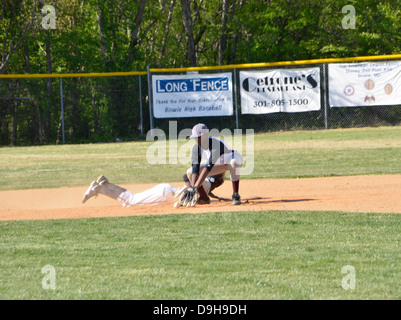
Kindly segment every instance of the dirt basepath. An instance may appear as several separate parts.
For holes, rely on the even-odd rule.
[[[240,184],[240,193],[244,203],[239,206],[233,206],[230,201],[224,201],[212,200],[210,205],[197,206],[193,208],[173,208],[172,204],[147,207],[121,207],[119,202],[101,195],[91,199],[85,204],[81,203],[82,196],[88,186],[51,189],[42,189],[11,191],[0,191],[0,220],[64,219],[70,218],[130,216],[160,214],[183,213],[198,213],[232,211],[287,210],[308,210],[331,211],[366,212],[401,213],[401,175],[373,175],[371,176],[337,177],[319,178],[287,179],[243,180]],[[232,193],[231,181],[226,181],[224,185],[215,191],[216,196],[230,198]],[[156,184],[121,185],[133,192],[142,192]],[[172,183],[176,187],[180,187],[181,183]]]

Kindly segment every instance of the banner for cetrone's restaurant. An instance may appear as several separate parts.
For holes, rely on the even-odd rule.
[[[203,117],[218,116],[229,116],[233,115],[232,83],[232,73],[220,73],[218,74],[210,74],[166,75],[155,75],[152,77],[153,91],[153,103],[154,117],[159,118]]]
[[[369,106],[397,105],[401,104],[401,62],[371,62],[343,64],[329,64],[329,103],[331,107],[346,107]]]
[[[320,110],[321,106],[320,85],[320,68],[308,68],[304,69],[282,69],[259,71],[240,71],[241,98],[241,110],[243,114],[261,114],[281,112],[304,112]]]

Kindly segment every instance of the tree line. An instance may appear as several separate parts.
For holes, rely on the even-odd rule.
[[[361,0],[323,1],[300,0],[52,0],[0,0],[0,74],[35,74],[134,71],[144,71],[148,68],[207,66],[247,63],[388,54],[400,53],[400,24],[401,4],[397,1]],[[65,80],[65,132],[68,142],[110,140],[116,137],[131,139],[138,137],[140,131],[139,104],[138,95],[140,83],[138,77],[126,78],[76,78]],[[60,85],[59,79],[0,79],[0,145],[56,143],[61,139]],[[355,9],[354,21],[351,11],[343,12],[343,7],[349,5]],[[145,105],[147,92],[143,77],[142,89]]]

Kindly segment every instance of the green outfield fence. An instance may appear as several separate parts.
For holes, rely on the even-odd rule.
[[[345,63],[376,61],[400,61],[401,55],[383,55],[359,57],[245,64],[205,67],[177,68],[149,68],[145,71],[102,73],[36,74],[0,74],[0,145],[21,145],[69,143],[102,142],[121,140],[133,140],[145,137],[149,129],[160,128],[168,134],[169,122],[176,121],[178,130],[192,127],[195,122],[206,122],[211,128],[224,129],[253,129],[257,132],[326,129],[373,126],[397,125],[401,124],[401,109],[400,105],[388,106],[376,106],[347,108],[331,108],[328,103],[328,63]],[[233,81],[234,114],[230,116],[199,118],[182,118],[158,119],[153,117],[151,93],[152,75],[173,74],[180,75],[195,71],[201,74],[231,72]],[[320,68],[321,82],[321,107],[319,111],[292,113],[278,113],[251,115],[241,113],[239,74],[242,70],[262,70],[314,67]]]

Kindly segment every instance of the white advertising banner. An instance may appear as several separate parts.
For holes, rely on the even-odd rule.
[[[240,71],[241,98],[241,106],[242,114],[262,114],[280,112],[287,112],[289,113],[315,111],[320,110],[321,106],[320,93],[320,68],[309,68],[305,69],[287,69],[256,71]]]
[[[201,117],[222,116],[229,116],[233,115],[232,87],[232,73],[221,73],[219,74],[207,74],[171,75],[165,76],[155,75],[152,77],[153,93],[153,103],[154,117],[159,118]]]
[[[401,62],[371,62],[343,64],[329,64],[329,102],[331,107],[379,106],[386,105],[394,105],[401,104]]]

